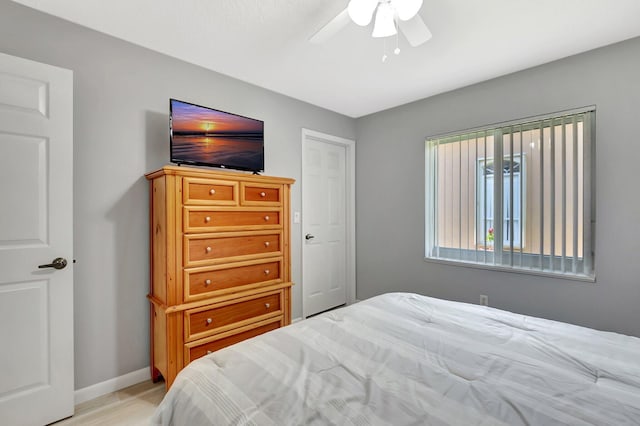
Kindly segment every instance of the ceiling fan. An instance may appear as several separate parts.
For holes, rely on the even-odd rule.
[[[411,46],[416,47],[426,42],[433,36],[418,13],[424,0],[350,0],[347,7],[312,36],[308,41],[318,44],[324,43],[351,22],[361,26],[368,26],[375,16],[372,38],[395,36],[399,29],[404,35]]]

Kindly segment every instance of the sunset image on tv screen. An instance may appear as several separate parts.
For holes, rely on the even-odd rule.
[[[171,99],[171,123],[172,131],[171,158],[172,162],[210,165],[255,171],[261,171],[263,167],[263,147],[264,125],[262,121],[248,118]]]

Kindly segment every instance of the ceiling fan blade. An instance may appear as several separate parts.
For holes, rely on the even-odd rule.
[[[418,13],[414,18],[400,23],[400,29],[403,33],[412,47],[416,47],[424,43],[432,38],[432,34]]]
[[[316,44],[321,44],[328,40],[341,30],[347,25],[351,22],[347,9],[345,9],[336,16],[312,36],[310,37],[309,42]]]

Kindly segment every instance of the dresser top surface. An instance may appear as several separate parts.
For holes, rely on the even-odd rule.
[[[179,176],[207,178],[220,179],[229,179],[239,181],[258,183],[268,183],[293,184],[295,180],[291,178],[268,176],[253,174],[246,172],[233,171],[214,169],[208,169],[191,167],[167,165],[157,170],[144,175],[149,181],[159,177],[168,175]]]

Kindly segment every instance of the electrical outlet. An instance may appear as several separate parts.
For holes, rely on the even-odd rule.
[[[480,305],[487,306],[489,305],[488,298],[488,296],[486,295],[480,295]]]

